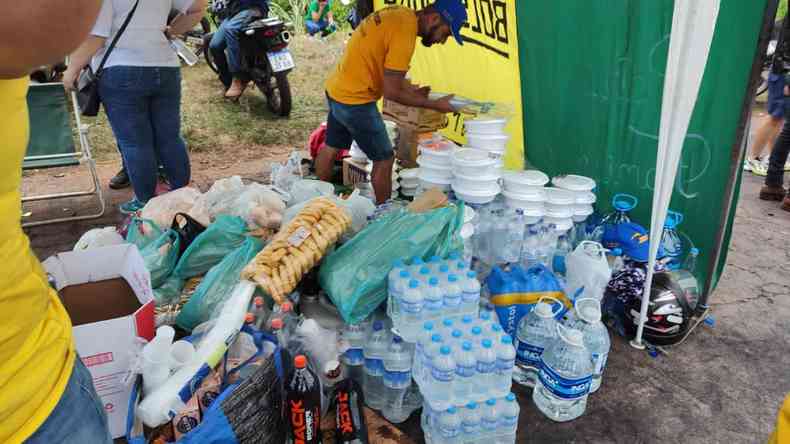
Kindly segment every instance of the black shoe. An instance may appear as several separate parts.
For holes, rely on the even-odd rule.
[[[130,186],[130,180],[125,168],[122,168],[114,177],[110,179],[109,184],[109,188],[117,190],[126,188]]]

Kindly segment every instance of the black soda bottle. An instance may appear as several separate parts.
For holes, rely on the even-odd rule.
[[[321,395],[320,383],[316,375],[307,366],[307,358],[303,355],[297,355],[294,360],[294,368],[286,381],[286,403],[287,419],[290,427],[292,443],[297,444],[317,444],[321,443],[320,427]]]

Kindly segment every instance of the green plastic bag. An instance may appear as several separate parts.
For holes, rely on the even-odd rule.
[[[135,218],[131,218],[127,231],[126,238],[126,242],[136,245],[141,252],[148,244],[157,239],[162,235],[163,231],[155,222],[149,219]]]
[[[141,252],[146,267],[149,271],[151,279],[151,284],[153,288],[160,287],[167,279],[171,274],[176,265],[178,259],[180,240],[179,236],[175,231],[168,229],[157,238],[144,247]]]
[[[184,306],[176,319],[176,324],[182,328],[190,331],[198,325],[210,319],[221,305],[230,295],[233,288],[240,280],[240,274],[242,270],[255,256],[263,247],[262,242],[255,237],[248,237],[241,246],[228,255],[208,272],[189,300]]]
[[[387,277],[394,260],[413,256],[428,257],[434,255],[446,256],[449,252],[462,249],[462,242],[458,233],[463,223],[464,206],[460,203],[424,213],[413,213],[405,209],[385,215],[369,225],[349,241],[325,258],[319,272],[319,281],[347,323],[357,323],[363,320],[385,300],[387,295]]]
[[[156,306],[160,306],[177,303],[180,297],[186,281],[172,274],[161,286],[153,290]]]
[[[223,258],[243,244],[247,230],[245,221],[238,216],[219,215],[214,222],[192,241],[188,248],[184,252],[172,273],[182,279],[186,279],[205,274],[214,266],[220,262]]]

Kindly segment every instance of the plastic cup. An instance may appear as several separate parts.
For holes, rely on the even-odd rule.
[[[188,363],[193,359],[195,352],[194,346],[190,342],[182,340],[172,343],[170,354],[170,367],[172,371],[176,371]]]

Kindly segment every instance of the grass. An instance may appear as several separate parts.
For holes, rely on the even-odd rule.
[[[270,145],[304,147],[310,133],[326,118],[324,83],[343,51],[345,34],[338,33],[323,41],[303,36],[297,36],[291,41],[290,48],[294,56],[296,67],[289,75],[293,99],[293,109],[290,118],[281,118],[269,112],[264,96],[255,88],[250,87],[239,103],[227,102],[222,95],[222,87],[216,76],[205,63],[182,68],[182,132],[191,152],[222,151],[232,151],[241,146],[261,146]],[[94,126],[89,133],[95,156],[100,160],[113,159],[118,156],[115,139],[103,112],[96,118],[84,120]]]

